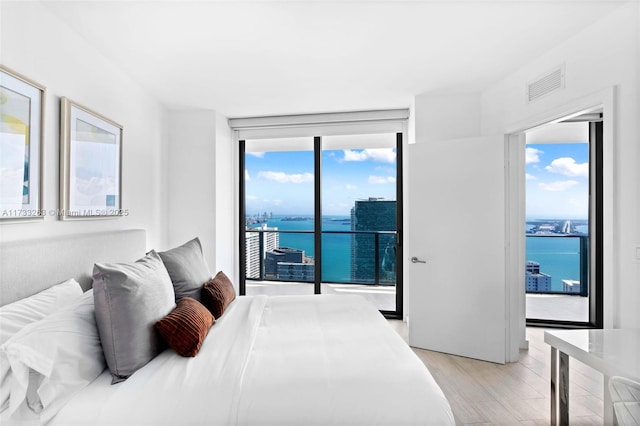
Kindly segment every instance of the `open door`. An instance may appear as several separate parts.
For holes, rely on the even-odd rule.
[[[416,347],[499,363],[505,363],[507,322],[506,313],[505,265],[505,143],[496,137],[451,140],[407,145],[408,171],[408,255],[412,260],[408,269],[409,297],[409,344]]]

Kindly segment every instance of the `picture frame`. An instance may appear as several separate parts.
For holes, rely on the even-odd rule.
[[[60,147],[60,203],[59,216],[60,220],[113,218],[127,215],[127,211],[122,209],[122,186],[121,182],[123,126],[102,115],[63,96],[61,100]]]
[[[46,214],[43,208],[43,140],[45,97],[45,87],[7,67],[0,65],[0,174],[2,178],[0,185],[0,221],[27,220],[43,220]]]

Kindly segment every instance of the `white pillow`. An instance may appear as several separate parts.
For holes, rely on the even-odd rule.
[[[0,307],[0,345],[4,344],[11,337],[29,324],[38,321],[58,309],[70,303],[83,293],[81,287],[73,278],[24,299]],[[10,365],[0,350],[0,412],[7,408],[10,394]]]
[[[72,396],[91,382],[105,369],[106,365],[96,325],[93,295],[93,290],[89,290],[73,304],[60,309],[41,320],[27,326],[0,347],[9,361],[12,372],[9,411],[12,416],[25,402],[32,412],[38,415],[41,423],[46,423],[60,410]]]

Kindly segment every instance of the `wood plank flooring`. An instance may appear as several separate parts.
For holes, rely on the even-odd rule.
[[[550,347],[543,341],[543,328],[527,328],[528,350],[521,350],[519,362],[502,365],[415,348],[413,350],[428,368],[450,402],[457,424],[497,424],[550,425]],[[570,359],[570,421],[572,425],[601,425],[603,408],[603,378],[600,373],[574,359]],[[393,321],[389,323],[407,340],[406,324],[401,321]]]

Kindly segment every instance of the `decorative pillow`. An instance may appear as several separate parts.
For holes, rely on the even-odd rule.
[[[155,324],[157,330],[171,348],[180,355],[186,357],[194,357],[198,352],[210,328],[216,320],[211,314],[201,303],[194,299],[189,297],[184,297],[179,300],[176,308],[168,315]]]
[[[45,423],[55,415],[72,396],[94,380],[106,367],[96,325],[93,293],[91,289],[73,303],[57,310],[43,319],[27,326],[0,347],[9,360],[12,371],[10,406],[9,411],[13,414],[25,402],[31,411],[38,415],[41,423]]]
[[[81,287],[73,278],[51,287],[27,298],[0,307],[0,346],[29,324],[40,320],[54,311],[71,303],[83,294]],[[10,393],[10,380],[11,374],[9,362],[0,350],[0,411],[7,409]]]
[[[133,263],[107,264],[95,264],[93,274],[93,283],[97,326],[107,364],[112,374],[112,384],[123,381],[156,356],[165,346],[154,328],[155,323],[169,313],[175,307],[173,286],[162,261],[154,250],[144,257]]]
[[[224,312],[226,308],[235,298],[235,291],[231,282],[224,272],[219,271],[216,276],[204,284],[201,294],[202,302],[209,310],[215,318],[219,318]]]
[[[212,276],[204,259],[202,247],[199,238],[194,238],[183,245],[164,252],[158,252],[171,278],[175,292],[175,298],[176,302],[183,297],[188,296],[200,301],[200,294],[202,286]]]

